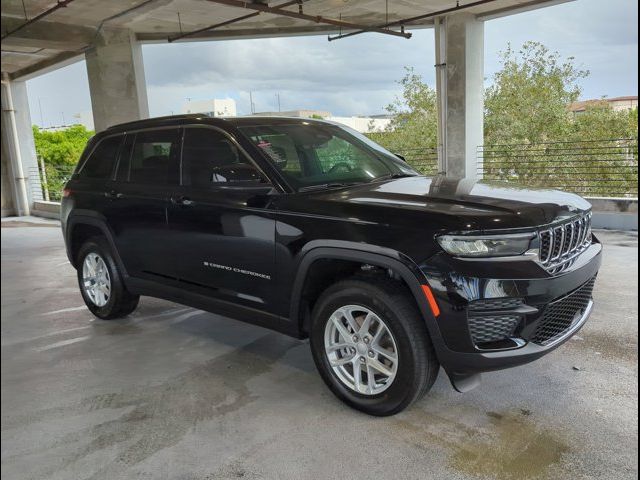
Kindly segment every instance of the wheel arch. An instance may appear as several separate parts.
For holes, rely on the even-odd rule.
[[[314,245],[310,245],[302,251],[297,266],[295,278],[293,285],[290,310],[290,320],[297,325],[301,335],[305,335],[310,329],[310,317],[309,312],[305,312],[303,294],[306,282],[315,263],[324,260],[334,260],[357,263],[363,265],[369,265],[391,270],[397,274],[410,291],[423,318],[436,349],[441,343],[441,338],[438,326],[424,294],[421,285],[426,284],[426,280],[415,263],[401,253],[391,249],[353,242],[323,241]]]
[[[65,241],[67,248],[67,255],[72,266],[76,268],[77,253],[81,247],[82,243],[88,239],[91,235],[78,235],[79,231],[93,232],[101,235],[106,238],[118,267],[123,276],[127,276],[125,267],[120,256],[114,240],[114,235],[103,216],[94,212],[78,213],[70,215],[67,221],[65,236]]]

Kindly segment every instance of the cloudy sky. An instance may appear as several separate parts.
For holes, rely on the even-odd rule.
[[[277,110],[276,94],[280,95],[282,110],[313,109],[330,111],[335,115],[383,114],[385,106],[399,93],[397,82],[403,75],[403,66],[413,67],[430,85],[434,85],[434,46],[433,29],[415,31],[411,40],[370,33],[334,42],[327,42],[326,36],[227,41],[221,42],[144,45],[143,53],[151,116],[179,113],[185,99],[235,98],[240,114],[250,112],[249,91],[252,91],[256,111]],[[638,3],[634,0],[577,0],[572,2],[487,22],[485,26],[485,77],[488,84],[499,67],[499,53],[510,43],[516,47],[528,40],[539,41],[566,57],[573,56],[580,67],[590,70],[591,75],[582,81],[583,98],[611,97],[638,94]],[[29,81],[28,88],[33,123],[46,126],[71,123],[73,114],[91,110],[85,63],[78,63]]]

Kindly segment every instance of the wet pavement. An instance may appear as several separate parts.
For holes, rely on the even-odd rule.
[[[380,479],[470,478],[522,479],[637,478],[637,358],[638,324],[637,235],[619,232],[599,232],[606,249],[604,263],[595,290],[596,305],[591,319],[572,341],[537,362],[506,371],[485,374],[480,388],[465,394],[455,393],[443,372],[429,395],[410,409],[392,418],[372,418],[349,409],[332,396],[317,374],[306,342],[162,300],[143,297],[137,311],[126,319],[108,322],[96,320],[82,304],[73,269],[68,265],[58,225],[40,221],[2,221],[2,478],[13,479],[282,479]]]

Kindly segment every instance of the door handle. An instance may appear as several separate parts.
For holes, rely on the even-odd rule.
[[[171,202],[177,205],[186,206],[192,206],[196,203],[184,195],[177,198],[173,197],[172,196]]]

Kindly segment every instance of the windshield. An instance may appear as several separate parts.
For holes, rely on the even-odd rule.
[[[408,175],[418,175],[418,173],[397,157],[357,132],[351,132],[338,125],[309,122],[290,124],[242,126],[238,129],[251,140],[277,167],[293,187],[299,190],[315,186],[338,186],[369,182],[377,179]]]

